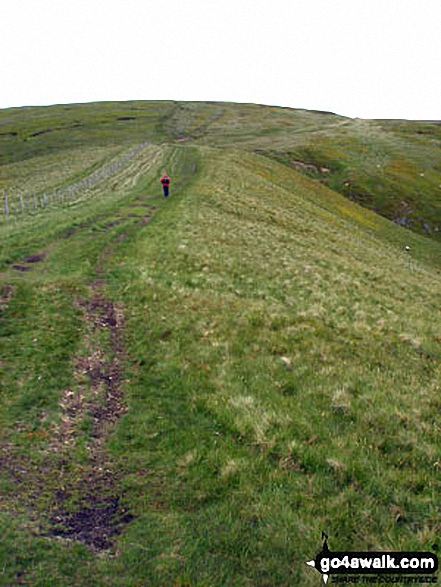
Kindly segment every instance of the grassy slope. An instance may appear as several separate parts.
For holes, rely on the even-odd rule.
[[[6,351],[2,360],[2,446],[27,458],[28,478],[19,488],[8,473],[3,478],[2,524],[6,535],[1,545],[0,584],[63,585],[316,585],[319,577],[303,563],[317,552],[321,529],[329,532],[333,549],[432,549],[439,533],[439,391],[441,347],[439,336],[439,244],[396,226],[296,172],[261,155],[242,152],[286,140],[285,131],[271,131],[272,117],[285,117],[286,112],[270,108],[264,121],[259,107],[243,106],[256,121],[245,130],[231,105],[185,105],[167,120],[164,132],[176,136],[196,135],[192,144],[153,146],[119,174],[117,188],[101,185],[95,195],[67,211],[57,210],[11,223],[1,236],[5,283],[15,288],[1,323]],[[80,544],[42,538],[59,478],[35,489],[39,466],[54,457],[46,449],[60,416],[59,397],[71,380],[74,357],[82,352],[86,334],[82,316],[72,301],[87,296],[100,258],[104,259],[108,296],[125,307],[125,389],[129,410],[108,442],[113,462],[122,473],[121,489],[136,518],[118,539],[117,556],[96,557]],[[169,202],[161,203],[154,180],[165,168],[180,181]],[[44,248],[48,257],[30,273],[17,274],[9,265]],[[73,453],[73,468],[61,468],[61,483],[71,483],[84,460],[82,444]],[[315,115],[299,112],[291,134],[318,127]],[[147,226],[139,223],[148,204],[160,206]],[[347,121],[324,115],[321,124],[345,125]],[[72,229],[78,230],[68,240],[59,237]],[[267,124],[268,138],[256,136]],[[409,243],[412,256],[402,250]]]
[[[295,161],[314,166],[318,169],[304,169],[308,175],[360,204],[402,224],[421,234],[426,234],[438,240],[441,236],[441,167],[440,162],[441,124],[433,122],[380,121],[354,120],[331,114],[247,104],[214,103],[135,102],[105,103],[3,110],[0,114],[0,162],[8,164],[31,157],[30,170],[35,183],[29,185],[19,173],[15,182],[15,169],[9,165],[0,170],[0,192],[14,194],[39,187],[39,175],[49,176],[46,166],[55,167],[48,155],[69,157],[72,167],[80,168],[83,161],[101,160],[125,144],[143,140],[147,136],[153,140],[186,137],[199,143],[250,150],[256,149],[270,157],[291,166]],[[57,188],[62,178],[61,167],[50,185]],[[321,168],[329,168],[329,173],[322,174]]]
[[[441,124],[420,122],[352,120],[340,116],[251,105],[217,105],[217,112],[213,112],[214,106],[202,108],[190,104],[175,110],[171,120],[185,133],[201,142],[228,147],[232,145],[249,150],[256,149],[270,157],[291,166],[295,161],[314,166],[318,169],[305,169],[308,175],[362,205],[390,219],[404,221],[412,230],[439,239],[441,235]],[[327,168],[330,173],[321,173],[321,168]]]

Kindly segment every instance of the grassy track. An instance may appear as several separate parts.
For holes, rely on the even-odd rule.
[[[283,110],[270,109],[259,119],[263,107],[242,106],[250,124],[246,129],[233,105],[168,105],[167,116],[154,127],[158,137],[190,138],[189,142],[157,142],[75,206],[9,222],[0,235],[2,283],[0,423],[0,585],[73,586],[317,586],[320,576],[304,564],[319,551],[321,530],[328,532],[333,550],[434,550],[439,542],[440,514],[439,434],[441,341],[439,334],[441,284],[439,242],[396,225],[288,166],[267,144],[275,145],[284,132],[295,142],[297,128],[323,133],[352,123],[339,117],[302,112],[291,120]],[[171,198],[164,202],[156,179],[166,170],[173,179]],[[258,142],[262,125],[269,130]]]

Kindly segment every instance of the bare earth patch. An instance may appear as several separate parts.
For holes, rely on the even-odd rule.
[[[123,335],[125,326],[122,306],[108,299],[105,293],[105,267],[114,247],[127,238],[128,234],[122,233],[115,243],[104,248],[95,266],[96,280],[89,286],[90,296],[74,303],[83,311],[85,330],[82,353],[73,359],[72,385],[63,391],[59,403],[61,420],[50,429],[28,432],[41,442],[41,450],[37,446],[32,457],[18,452],[14,446],[0,442],[0,468],[14,488],[12,497],[0,499],[0,506],[4,505],[7,511],[24,511],[40,535],[80,541],[96,552],[111,549],[115,539],[134,517],[125,503],[121,485],[122,472],[115,465],[107,449],[107,440],[116,428],[119,420],[127,411],[122,384],[124,359]],[[1,295],[2,306],[6,306],[13,293],[12,286],[4,286]],[[27,257],[24,263],[33,264],[44,260],[44,252]],[[12,265],[18,271],[29,271],[32,266]],[[149,214],[141,222],[146,225],[152,218]],[[65,234],[63,238],[68,238],[77,232],[73,230]],[[120,225],[118,219],[109,226]],[[84,461],[84,447],[88,455]]]
[[[111,472],[104,472],[99,475],[95,473],[83,481],[76,489],[81,491],[82,497],[78,510],[71,512],[66,511],[62,506],[68,495],[63,492],[59,493],[59,510],[50,520],[53,526],[51,534],[62,538],[78,540],[98,551],[109,549],[112,545],[112,540],[120,533],[125,525],[135,518],[122,504],[120,496],[112,492],[116,480]]]
[[[24,263],[37,263],[43,261],[45,257],[44,253],[40,253],[38,254],[32,255],[24,259]]]
[[[60,401],[61,420],[59,425],[54,427],[51,433],[44,430],[28,433],[34,435],[42,433],[40,440],[49,437],[49,443],[42,447],[36,460],[27,455],[19,453],[13,445],[4,443],[0,446],[0,471],[15,488],[13,498],[0,499],[0,508],[9,511],[26,511],[40,535],[81,541],[95,552],[110,549],[114,540],[134,517],[124,503],[124,497],[120,489],[121,473],[116,467],[107,451],[106,442],[119,420],[127,412],[122,385],[122,369],[124,358],[122,335],[124,328],[124,315],[121,307],[106,298],[104,293],[92,289],[91,298],[77,302],[83,310],[87,329],[85,344],[86,353],[74,359],[74,370],[71,388],[63,392]],[[76,462],[75,449],[80,438],[86,442],[88,457],[86,461]],[[92,421],[91,429],[86,437],[80,431],[86,417]],[[109,342],[104,350],[97,342],[107,333]],[[11,294],[9,288],[3,296]],[[100,280],[104,286],[106,280]]]
[[[120,475],[113,468],[105,447],[106,438],[122,415],[126,413],[123,391],[121,385],[123,356],[122,333],[124,326],[124,316],[121,308],[106,298],[103,293],[94,292],[90,300],[82,300],[79,305],[85,310],[85,319],[92,331],[107,329],[109,333],[113,359],[109,362],[103,350],[93,345],[91,340],[85,343],[90,352],[76,361],[74,379],[88,378],[88,393],[81,384],[74,390],[66,390],[59,405],[62,411],[62,422],[52,442],[51,450],[58,452],[75,445],[78,436],[77,430],[86,415],[92,418],[92,429],[87,447],[89,452],[89,461],[83,476],[73,484],[59,490],[56,495],[56,502],[50,518],[50,535],[78,540],[99,551],[111,547],[111,539],[119,534],[125,524],[132,520],[133,516],[121,502],[121,496],[118,489]],[[76,506],[72,510],[72,499]]]
[[[64,234],[62,238],[67,239],[68,239],[77,234],[79,231],[75,229],[70,229]]]
[[[1,291],[0,298],[0,310],[4,311],[8,306],[10,301],[11,300],[14,293],[14,288],[12,285],[4,284]]]

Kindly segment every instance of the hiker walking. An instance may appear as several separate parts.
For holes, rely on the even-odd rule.
[[[168,175],[165,173],[161,180],[160,180],[162,184],[164,193],[164,197],[168,197],[169,193],[169,187],[171,183],[171,181]]]

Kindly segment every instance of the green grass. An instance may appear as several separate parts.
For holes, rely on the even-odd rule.
[[[328,533],[332,550],[434,550],[439,542],[440,520],[439,432],[441,341],[439,334],[440,268],[439,242],[403,228],[345,198],[330,186],[292,170],[284,158],[290,148],[298,158],[307,133],[320,137],[358,123],[330,115],[246,105],[190,103],[170,106],[169,116],[156,124],[156,143],[77,205],[17,218],[2,226],[2,280],[13,289],[2,315],[1,455],[14,455],[24,472],[6,467],[0,479],[1,508],[0,585],[183,586],[318,585],[320,576],[304,564],[318,553],[322,529]],[[92,441],[92,414],[85,413],[77,431],[78,443],[57,455],[50,446],[63,413],[59,404],[65,390],[72,387],[76,361],[94,349],[113,359],[109,334],[88,324],[76,302],[93,297],[90,287],[98,277],[105,278],[104,296],[125,310],[123,387],[128,410],[106,437],[105,444],[119,494],[134,516],[109,550],[96,555],[80,542],[48,537],[49,517],[56,509],[59,486],[77,486],[88,467],[87,445]],[[348,160],[354,165],[357,144],[348,138],[334,146],[335,174],[343,173]],[[15,272],[10,266],[41,250],[47,256],[29,272]],[[173,179],[171,198],[164,202],[156,179],[166,170]],[[128,110],[128,105],[96,105],[102,119]],[[309,149],[330,150],[331,139],[308,139]],[[74,513],[80,497],[74,492],[65,506]],[[396,128],[385,131],[406,145],[408,139]],[[373,168],[373,137],[366,159]],[[27,113],[14,114],[24,129]],[[89,389],[86,375],[74,384]],[[32,160],[23,156],[20,165],[26,170]],[[281,142],[291,141],[282,158]],[[178,144],[173,139],[189,136],[191,140]],[[153,216],[147,225],[140,222],[146,214]],[[109,134],[120,131],[109,123]]]
[[[0,113],[0,140],[2,156],[0,162],[6,164],[0,171],[0,193],[15,194],[37,189],[52,172],[56,181],[73,175],[74,170],[88,169],[85,164],[116,152],[124,145],[133,145],[149,138],[154,141],[182,138],[202,144],[225,148],[256,149],[272,158],[290,165],[295,161],[330,169],[330,174],[308,173],[345,196],[391,220],[398,221],[412,230],[439,240],[441,233],[441,169],[439,155],[441,132],[439,123],[422,122],[353,120],[332,114],[246,104],[187,102],[133,102],[112,102],[5,110]],[[12,163],[29,159],[29,182],[24,178],[24,167],[19,166],[17,174]],[[70,161],[69,167],[56,165],[60,157]]]

